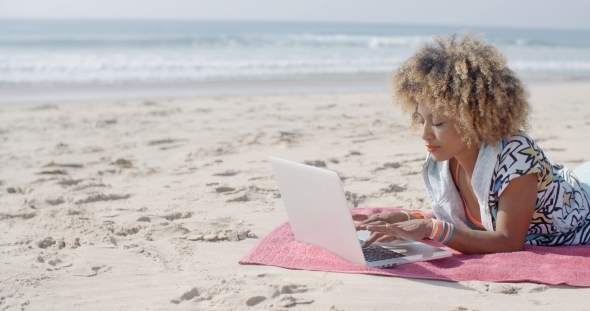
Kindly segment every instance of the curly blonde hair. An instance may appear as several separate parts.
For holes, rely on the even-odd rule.
[[[496,48],[486,43],[484,38],[473,38],[468,32],[463,32],[460,37],[456,34],[446,38],[436,37],[433,43],[426,43],[390,77],[393,101],[397,105],[401,106],[403,113],[412,113],[412,125],[415,130],[418,125],[416,109],[418,103],[423,103],[436,114],[447,116],[455,120],[457,131],[468,144],[492,143],[501,140],[528,128],[528,119],[531,109],[527,99],[529,95],[522,83],[512,70],[508,69],[506,57]]]

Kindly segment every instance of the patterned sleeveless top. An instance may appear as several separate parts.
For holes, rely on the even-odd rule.
[[[498,155],[498,159],[492,179],[489,196],[489,204],[494,228],[497,217],[499,198],[512,179],[531,173],[538,173],[538,188],[536,205],[525,243],[531,245],[565,245],[590,244],[590,206],[588,195],[583,191],[577,178],[572,171],[561,165],[552,164],[537,145],[528,135],[523,133],[515,135],[502,142],[502,152]]]

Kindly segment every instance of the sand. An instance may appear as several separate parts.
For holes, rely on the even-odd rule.
[[[420,175],[425,152],[419,137],[410,131],[407,120],[391,103],[387,93],[338,93],[305,95],[225,96],[195,98],[0,105],[0,309],[21,310],[195,310],[204,309],[227,310],[261,309],[280,310],[512,310],[586,310],[590,289],[522,283],[449,282],[291,270],[274,267],[237,264],[238,260],[265,234],[287,218],[267,158],[271,155],[327,167],[340,173],[351,206],[401,206],[412,209],[429,209],[430,203]],[[531,86],[533,110],[531,133],[552,161],[574,168],[590,158],[590,82]]]

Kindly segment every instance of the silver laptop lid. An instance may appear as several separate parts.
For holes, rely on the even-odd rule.
[[[365,265],[365,260],[361,249],[359,245],[357,236],[339,176],[336,172],[297,163],[273,157],[269,157],[275,176],[295,238],[299,242],[317,246],[329,251],[352,263]]]

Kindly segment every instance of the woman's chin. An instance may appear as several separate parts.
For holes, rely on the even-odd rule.
[[[446,161],[450,159],[451,157],[446,156],[435,152],[436,153],[431,153],[431,158],[436,161],[439,162]]]

